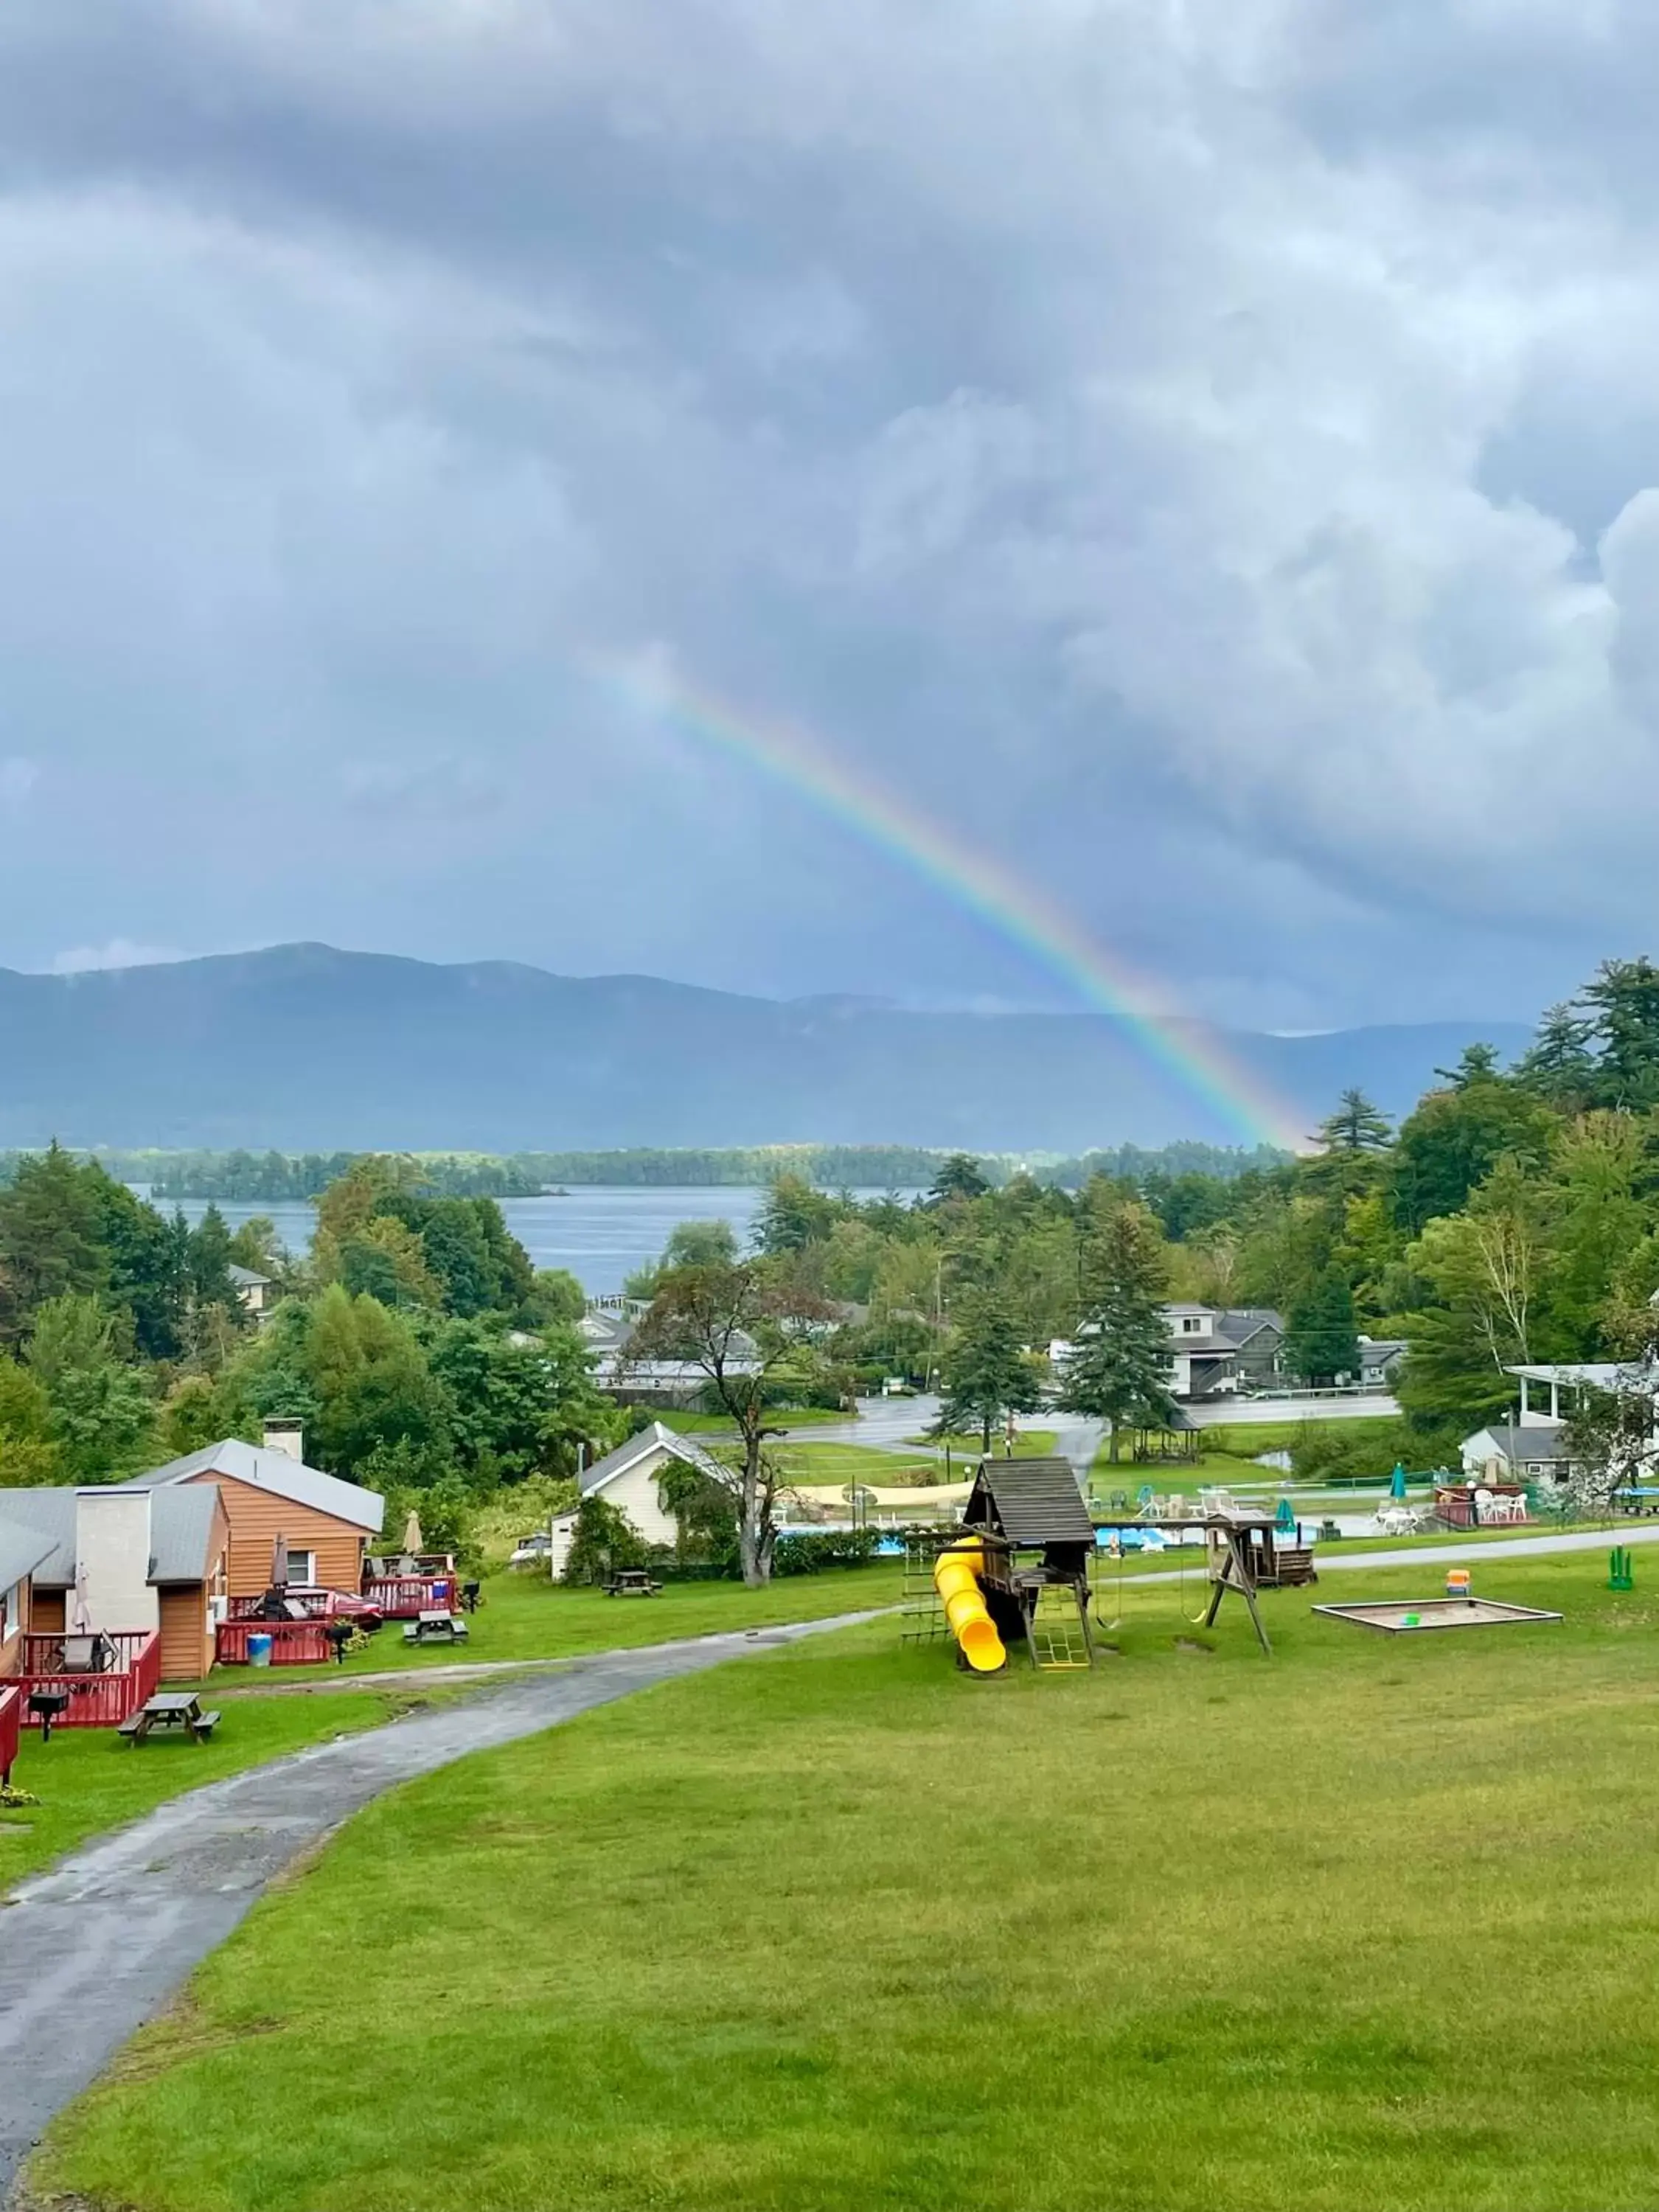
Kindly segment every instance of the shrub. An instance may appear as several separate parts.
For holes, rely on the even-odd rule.
[[[866,1528],[787,1534],[779,1538],[774,1557],[775,1577],[816,1573],[828,1569],[866,1566],[874,1559],[884,1532]]]
[[[567,1583],[600,1583],[616,1571],[645,1567],[649,1559],[648,1547],[625,1513],[599,1497],[592,1496],[584,1498],[577,1511],[571,1548],[562,1578]]]

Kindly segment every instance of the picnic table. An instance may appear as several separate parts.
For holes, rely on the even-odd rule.
[[[1623,1487],[1613,1493],[1613,1504],[1626,1515],[1633,1516],[1659,1513],[1659,1486],[1633,1485]]]
[[[604,1594],[609,1596],[640,1595],[647,1596],[659,1594],[661,1585],[653,1580],[645,1570],[623,1570],[613,1571],[605,1586]]]
[[[221,1717],[217,1711],[204,1711],[195,1692],[161,1692],[152,1696],[141,1709],[118,1725],[118,1735],[135,1744],[144,1741],[152,1729],[183,1730],[198,1741],[207,1741]]]
[[[468,1624],[464,1619],[446,1610],[424,1610],[415,1620],[405,1623],[403,1640],[411,1644],[452,1644],[467,1639],[469,1632]]]

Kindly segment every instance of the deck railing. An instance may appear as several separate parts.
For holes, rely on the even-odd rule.
[[[326,1662],[333,1654],[321,1620],[262,1620],[252,1618],[228,1620],[219,1624],[216,1632],[216,1660],[221,1664],[247,1664],[249,1660],[248,1639],[260,1634],[270,1637],[270,1662],[276,1666]]]
[[[54,1727],[115,1727],[140,1708],[158,1689],[161,1667],[161,1638],[156,1631],[104,1631],[97,1632],[112,1654],[110,1667],[99,1674],[66,1667],[66,1646],[82,1640],[74,1635],[31,1633],[24,1638],[19,1682],[26,1699],[37,1692],[68,1694],[67,1708],[52,1722]]]
[[[322,1619],[329,1613],[335,1593],[326,1588],[306,1586],[285,1590],[283,1594],[289,1605],[298,1605],[308,1618]],[[228,1620],[231,1622],[257,1622],[262,1618],[261,1610],[267,1601],[266,1594],[254,1595],[232,1596],[228,1601]]]
[[[412,1620],[426,1610],[455,1610],[459,1592],[457,1576],[452,1571],[428,1576],[366,1578],[362,1594],[388,1619]]]
[[[8,1782],[19,1747],[23,1700],[21,1692],[15,1685],[0,1688],[0,1786]]]

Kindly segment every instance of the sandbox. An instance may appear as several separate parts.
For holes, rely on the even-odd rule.
[[[1563,1614],[1485,1598],[1438,1597],[1418,1601],[1407,1600],[1317,1605],[1311,1609],[1316,1613],[1389,1633],[1500,1626],[1517,1622],[1560,1621]]]

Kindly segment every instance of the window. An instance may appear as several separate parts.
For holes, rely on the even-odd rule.
[[[313,1551],[290,1547],[289,1553],[289,1582],[291,1585],[309,1586],[316,1583],[316,1556]]]
[[[1184,1316],[1182,1319],[1182,1333],[1189,1334],[1203,1333],[1202,1318],[1198,1316]]]

